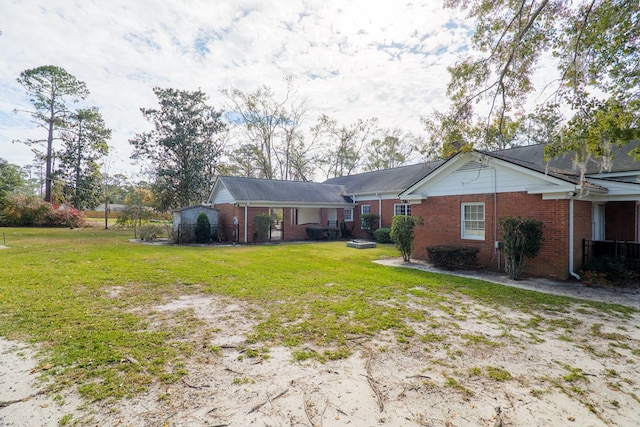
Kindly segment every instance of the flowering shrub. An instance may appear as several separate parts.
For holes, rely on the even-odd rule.
[[[74,227],[80,227],[84,225],[83,212],[70,206],[60,205],[55,206],[42,200],[38,197],[34,196],[13,195],[5,199],[3,204],[3,208],[0,214],[0,225],[7,226],[30,226],[61,227],[65,226]]]
[[[579,274],[582,280],[582,283],[587,286],[592,285],[597,285],[601,286],[605,285],[609,285],[612,283],[607,279],[607,275],[606,273],[589,270],[580,270]]]

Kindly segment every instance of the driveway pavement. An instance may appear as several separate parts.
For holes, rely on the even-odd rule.
[[[560,281],[554,281],[546,279],[532,278],[515,281],[510,279],[507,275],[493,272],[468,270],[456,270],[450,271],[436,268],[420,260],[414,260],[408,263],[399,258],[393,258],[374,261],[380,264],[394,267],[411,268],[426,271],[482,280],[513,287],[551,294],[571,297],[594,301],[618,304],[634,308],[640,311],[640,286],[631,288],[586,286],[576,280]]]

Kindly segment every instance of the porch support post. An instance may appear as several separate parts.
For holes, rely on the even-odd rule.
[[[247,237],[248,231],[248,204],[245,204],[244,209],[244,243],[248,243],[248,235]]]

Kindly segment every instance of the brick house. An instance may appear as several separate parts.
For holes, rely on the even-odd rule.
[[[500,218],[510,216],[538,219],[544,223],[544,245],[540,254],[529,263],[525,273],[557,279],[566,279],[580,269],[583,262],[585,242],[635,242],[634,251],[640,250],[640,232],[640,163],[628,155],[629,150],[640,145],[636,141],[628,147],[612,147],[613,161],[606,172],[595,161],[589,164],[582,180],[570,155],[544,161],[544,145],[523,146],[494,152],[471,151],[458,153],[449,159],[329,179],[323,183],[280,181],[249,178],[218,177],[208,202],[219,211],[219,223],[230,230],[237,224],[234,241],[253,242],[253,217],[259,212],[275,214],[281,220],[276,239],[291,240],[306,239],[305,228],[310,224],[337,225],[344,222],[357,238],[367,237],[367,230],[363,229],[360,219],[363,214],[376,214],[379,218],[379,227],[390,227],[393,215],[412,215],[422,217],[425,223],[416,230],[415,259],[427,259],[427,246],[445,245],[471,246],[479,249],[478,260],[482,267],[500,271],[504,264],[499,223]]]
[[[345,215],[345,221],[355,237],[363,238],[368,236],[367,230],[363,229],[363,225],[360,218],[363,214],[373,214],[377,216],[378,220],[375,228],[386,227],[391,227],[391,222],[394,215],[412,215],[412,203],[420,203],[412,200],[401,200],[398,195],[441,165],[444,161],[434,161],[390,169],[375,171],[329,179],[323,183],[328,184],[336,184],[344,186],[349,197],[353,203],[352,210]]]
[[[277,218],[272,228],[270,240],[303,240],[307,238],[306,228],[312,225],[337,227],[344,218],[344,211],[352,210],[352,201],[347,197],[344,186],[309,182],[272,180],[241,177],[219,176],[216,180],[207,203],[218,211],[218,223],[222,234],[219,239],[244,243],[253,242],[255,234],[253,218],[259,213],[269,214]]]
[[[544,223],[544,246],[539,255],[529,263],[525,272],[533,275],[565,280],[582,267],[584,241],[613,241],[640,242],[640,163],[628,155],[629,147],[614,148],[612,169],[604,173],[594,161],[587,169],[583,182],[569,155],[544,162],[544,145],[533,145],[492,152],[471,151],[454,155],[398,195],[400,199],[413,202],[412,215],[423,217],[425,223],[416,229],[415,258],[427,259],[426,247],[438,245],[455,245],[479,248],[478,261],[481,266],[500,271],[503,262],[499,248],[501,240],[499,221],[501,217],[514,216],[538,219]]]

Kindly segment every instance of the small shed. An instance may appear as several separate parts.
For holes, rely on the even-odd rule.
[[[174,242],[179,244],[184,243],[191,243],[195,242],[195,229],[198,216],[202,213],[206,214],[210,224],[209,241],[217,240],[218,220],[218,211],[209,205],[196,205],[177,209],[172,212],[173,225],[172,228]]]

